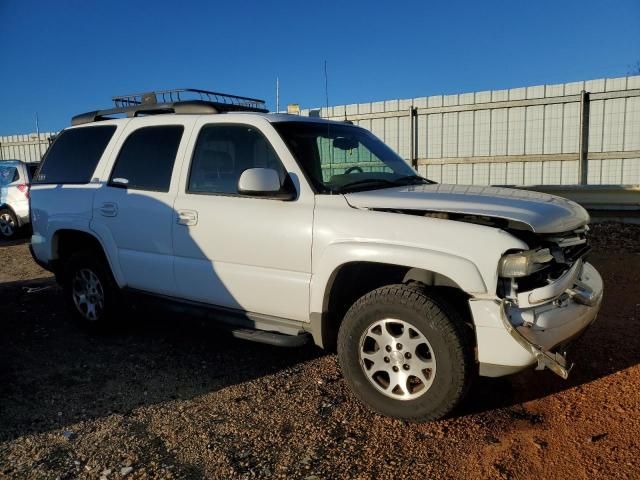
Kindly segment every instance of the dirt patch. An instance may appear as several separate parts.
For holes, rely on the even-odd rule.
[[[205,323],[144,310],[120,332],[92,337],[70,322],[51,276],[34,264],[24,243],[0,247],[0,478],[254,478],[348,479],[391,478],[640,478],[640,335],[640,228],[615,225],[593,227],[595,249],[591,259],[605,277],[606,295],[600,318],[572,351],[577,364],[567,382],[548,372],[529,371],[499,379],[480,379],[461,408],[446,420],[416,426],[374,415],[355,401],[345,386],[335,358],[311,346],[299,349],[281,349],[237,340]]]
[[[0,240],[0,285],[12,282],[24,280],[32,281],[34,279],[52,277],[51,273],[38,266],[32,259],[25,239],[21,239],[14,241],[8,242]]]
[[[595,251],[606,253],[640,253],[640,225],[634,224],[623,224],[615,222],[605,222],[590,225],[590,233],[591,243]]]

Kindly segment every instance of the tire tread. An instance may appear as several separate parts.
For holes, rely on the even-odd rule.
[[[456,377],[464,380],[456,383],[444,402],[436,409],[424,415],[408,416],[403,416],[404,421],[421,422],[441,418],[451,411],[466,394],[472,382],[474,366],[475,362],[473,352],[474,341],[471,330],[458,310],[436,294],[412,285],[395,284],[378,288],[364,295],[353,304],[345,316],[338,335],[338,352],[345,352],[348,348],[353,348],[346,333],[346,329],[342,327],[348,324],[373,305],[379,306],[392,305],[398,302],[407,307],[426,314],[429,321],[436,325],[458,356],[464,359],[462,363],[451,366],[456,370]],[[358,397],[374,410],[384,415],[389,415],[389,412],[382,412],[363,398]]]

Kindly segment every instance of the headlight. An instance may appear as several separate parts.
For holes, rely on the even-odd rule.
[[[511,278],[527,276],[544,268],[548,262],[554,259],[548,248],[547,249],[533,250],[512,254],[505,255],[500,259],[498,269],[499,276]]]

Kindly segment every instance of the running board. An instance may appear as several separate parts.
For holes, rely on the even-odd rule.
[[[308,333],[304,333],[296,335],[289,335],[273,332],[249,329],[234,329],[230,331],[235,338],[282,347],[299,347],[305,344],[309,341],[310,336]]]
[[[274,345],[295,347],[305,344],[310,336],[304,331],[309,323],[267,315],[243,311],[235,309],[197,302],[126,288],[125,291],[132,294],[134,298],[148,300],[153,305],[161,304],[166,308],[178,314],[186,314],[194,317],[212,321],[218,326],[229,331],[238,338]]]

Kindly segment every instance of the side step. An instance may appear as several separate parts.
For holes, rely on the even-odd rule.
[[[310,340],[310,333],[304,333],[296,335],[289,335],[273,332],[249,329],[234,329],[230,331],[234,337],[240,339],[282,347],[299,347],[305,344]]]

